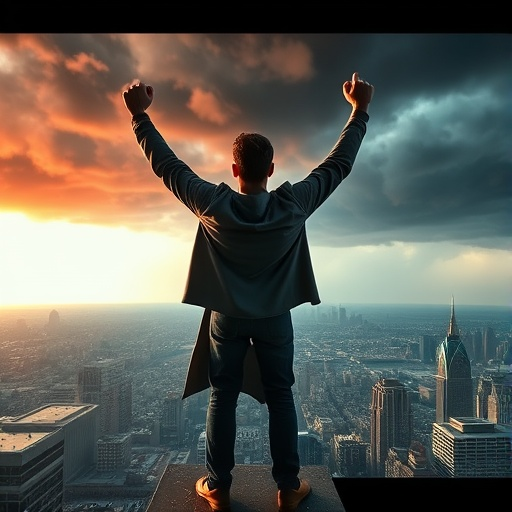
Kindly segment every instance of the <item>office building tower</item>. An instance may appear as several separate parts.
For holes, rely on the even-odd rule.
[[[385,462],[390,447],[409,448],[411,441],[413,425],[410,398],[410,390],[396,379],[382,378],[372,387],[370,426],[370,452],[369,463],[370,476],[383,477],[385,473]]]
[[[93,404],[49,404],[26,414],[13,418],[6,419],[0,423],[1,429],[5,432],[28,432],[32,434],[57,430],[62,430],[64,439],[63,474],[64,483],[68,483],[94,466],[96,458],[96,445],[99,414],[98,406]]]
[[[464,344],[469,358],[475,363],[482,363],[484,359],[483,356],[483,346],[482,333],[481,329],[478,329],[473,332],[469,332],[465,335]]]
[[[473,391],[470,362],[459,332],[456,322],[454,308],[454,302],[452,296],[451,314],[447,336],[439,347],[438,352],[436,383],[436,423],[448,422],[450,417],[474,417]]]
[[[78,398],[79,402],[99,405],[99,435],[123,433],[130,431],[132,422],[132,384],[131,379],[125,369],[124,360],[112,359],[104,359],[86,365],[79,371],[78,380]]]
[[[432,335],[422,335],[419,339],[419,357],[422,362],[427,364],[436,362],[437,339]]]
[[[169,392],[163,403],[163,407],[162,416],[160,422],[160,443],[173,447],[178,447],[183,443],[185,430],[183,407],[183,402],[180,394],[173,392]]]
[[[313,373],[312,364],[310,361],[306,361],[302,367],[297,373],[297,386],[300,396],[304,399],[309,398],[310,394],[311,386],[311,377]]]
[[[339,306],[338,312],[339,322],[339,323],[343,325],[347,323],[347,317],[346,308]]]
[[[363,477],[367,476],[367,456],[369,449],[369,444],[362,441],[360,435],[353,433],[349,435],[334,435],[331,441],[331,457],[333,466],[330,465],[331,473],[345,477]]]
[[[132,445],[131,434],[122,433],[120,434],[105,435],[98,439],[97,446],[97,461],[96,468],[98,472],[113,471],[129,468],[131,458],[131,451]]]
[[[507,425],[512,425],[512,351],[509,347],[503,358],[503,363],[500,367],[498,372],[492,374],[491,379],[492,383],[491,390],[488,400],[488,419],[492,422]]]
[[[55,309],[50,312],[48,322],[45,329],[46,330],[46,334],[50,336],[53,336],[58,334],[60,330],[60,317],[58,312]]]
[[[308,465],[324,465],[324,452],[322,443],[319,435],[317,434],[306,431],[299,431],[298,436],[298,448],[301,465],[307,466]]]
[[[497,425],[485,419],[472,417],[458,418],[451,417],[449,422],[433,423],[432,441],[433,469],[438,476],[445,477],[512,477],[512,463],[511,459],[512,447],[512,427],[503,425]]]
[[[63,505],[64,478],[63,474],[64,456],[64,434],[62,429],[48,431],[32,432],[0,432],[0,498],[0,509],[9,512],[61,512]]]
[[[480,376],[477,382],[477,388],[476,392],[475,401],[476,417],[481,418],[488,419],[488,409],[489,397],[492,391],[492,378],[489,376]]]
[[[498,344],[494,330],[492,327],[486,327],[483,331],[483,363],[486,365],[495,360],[497,356],[496,351]]]

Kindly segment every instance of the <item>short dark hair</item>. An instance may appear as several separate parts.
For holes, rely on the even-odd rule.
[[[261,182],[267,175],[270,166],[273,160],[274,151],[269,139],[262,135],[257,133],[249,133],[241,132],[235,139],[233,143],[233,161],[238,165],[241,178],[248,183],[255,182]]]

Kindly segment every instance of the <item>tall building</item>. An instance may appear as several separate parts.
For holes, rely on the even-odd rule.
[[[488,399],[488,418],[491,422],[507,425],[512,425],[512,372],[502,373],[493,376],[491,393]]]
[[[99,435],[124,433],[130,431],[132,423],[132,382],[125,368],[125,360],[113,359],[104,359],[86,365],[79,371],[78,380],[78,396],[79,402],[99,405]]]
[[[324,465],[324,456],[322,443],[319,435],[317,434],[306,431],[298,431],[298,448],[301,465],[307,466],[308,465]]]
[[[476,331],[467,333],[464,341],[467,352],[470,359],[476,363],[483,363],[484,359],[483,354],[483,348],[482,333],[481,329],[476,329]]]
[[[370,476],[381,477],[385,476],[385,462],[390,448],[395,447],[408,449],[411,443],[412,429],[412,417],[409,390],[396,379],[382,378],[372,387],[370,427],[370,447],[369,468]]]
[[[163,407],[162,416],[160,422],[160,443],[174,447],[178,447],[183,443],[185,432],[185,424],[183,408],[183,402],[180,394],[173,392],[169,392],[163,403]]]
[[[369,447],[369,443],[363,442],[360,435],[353,433],[349,435],[335,435],[331,441],[331,451],[332,465],[330,466],[331,472],[338,476],[349,477],[363,477],[367,476],[367,454]]]
[[[497,425],[485,419],[470,417],[451,417],[449,422],[433,423],[432,444],[432,467],[437,475],[443,477],[512,477],[512,465],[511,461],[512,445],[512,426]]]
[[[439,347],[436,381],[436,423],[448,422],[450,417],[474,417],[473,392],[470,361],[460,336],[455,317],[453,296],[452,298],[451,314],[447,336]]]
[[[488,417],[489,421],[506,425],[512,425],[512,345],[508,349],[503,358],[502,364],[497,372],[492,374],[491,378],[492,382],[491,392],[488,398]]]
[[[423,335],[419,337],[419,357],[422,362],[427,364],[430,363],[434,363],[436,359],[437,339],[432,335]]]
[[[98,439],[97,446],[97,461],[96,468],[98,472],[113,471],[127,468],[130,464],[132,443],[131,434],[127,433],[120,433],[122,434],[105,435]]]
[[[64,479],[63,475],[64,455],[64,433],[62,429],[34,432],[0,432],[0,510],[8,512],[62,512],[63,503]]]
[[[497,355],[496,351],[498,344],[495,333],[493,328],[488,326],[484,329],[483,334],[483,352],[484,364],[488,364],[490,360],[495,360]]]
[[[63,467],[64,483],[68,483],[94,466],[96,457],[96,446],[98,423],[98,406],[93,404],[49,404],[26,414],[13,418],[7,419],[0,423],[0,426],[4,432],[29,432],[32,436],[36,433],[58,430],[62,430],[64,438],[64,450]]]
[[[489,397],[492,391],[492,378],[489,376],[485,376],[481,375],[477,382],[477,387],[476,391],[475,398],[476,417],[481,418],[488,419],[488,409]]]

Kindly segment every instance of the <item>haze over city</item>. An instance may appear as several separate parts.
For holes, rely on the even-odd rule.
[[[0,34],[0,74],[9,91],[0,97],[3,122],[0,128],[0,306],[31,304],[146,303],[181,302],[198,220],[155,177],[135,140],[120,92],[135,80],[153,85],[156,99],[147,112],[177,155],[207,180],[237,185],[230,172],[232,140],[243,130],[266,134],[274,144],[276,172],[269,180],[269,189],[302,179],[329,153],[351,111],[342,94],[342,84],[356,71],[375,86],[367,133],[350,176],[308,221],[307,230],[322,303],[449,304],[453,294],[457,305],[510,305],[512,277],[511,207],[512,41],[511,34],[291,34],[74,34]]]

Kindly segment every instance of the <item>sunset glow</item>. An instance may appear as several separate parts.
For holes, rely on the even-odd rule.
[[[10,93],[0,96],[0,223],[0,306],[23,304],[144,303],[181,302],[198,219],[165,188],[138,147],[121,94],[126,85],[141,80],[154,86],[155,100],[147,112],[175,153],[203,178],[236,186],[230,173],[232,140],[242,131],[256,131],[267,135],[274,145],[276,171],[269,181],[269,189],[302,179],[328,154],[348,117],[349,108],[341,92],[342,83],[355,71],[375,85],[367,133],[350,176],[308,221],[307,228],[320,296],[324,303],[446,303],[453,294],[459,304],[512,305],[511,152],[512,75],[510,71],[511,34],[0,34],[0,74]]]

